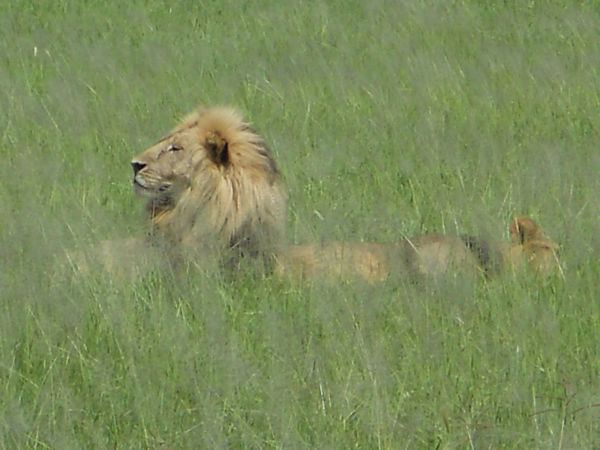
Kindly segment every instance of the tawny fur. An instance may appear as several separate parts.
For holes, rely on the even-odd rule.
[[[218,107],[207,109],[200,109],[190,115],[168,135],[133,159],[134,185],[137,193],[147,198],[147,210],[152,226],[152,235],[172,248],[202,255],[213,250],[217,253],[229,250],[235,254],[236,264],[239,256],[263,257],[270,258],[278,251],[283,239],[286,209],[286,195],[277,166],[263,139],[251,129],[238,112],[230,108]]]
[[[295,245],[288,246],[286,252],[278,256],[276,270],[279,275],[305,279],[318,278],[358,278],[370,283],[377,283],[395,276],[408,277],[409,279],[434,278],[447,273],[465,272],[474,274],[481,273],[490,276],[506,270],[526,270],[527,266],[543,276],[561,270],[557,255],[557,245],[546,237],[539,226],[528,217],[518,217],[510,223],[511,242],[493,242],[467,237],[430,234],[386,244],[374,243],[345,243],[336,241],[319,244]]]

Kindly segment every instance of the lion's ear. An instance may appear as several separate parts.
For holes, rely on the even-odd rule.
[[[509,229],[512,241],[515,243],[522,245],[531,240],[539,238],[543,236],[540,228],[531,218],[524,216],[520,217],[516,217],[511,223]]]
[[[228,144],[226,140],[217,132],[210,132],[207,136],[204,145],[210,157],[216,164],[221,165],[228,165],[229,161],[229,153]]]

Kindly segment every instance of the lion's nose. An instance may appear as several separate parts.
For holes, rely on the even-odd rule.
[[[146,167],[146,164],[135,160],[131,162],[132,169],[133,167],[134,175],[135,175],[145,167]]]

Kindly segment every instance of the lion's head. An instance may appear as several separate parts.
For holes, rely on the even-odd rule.
[[[520,270],[527,266],[540,275],[546,275],[556,272],[562,273],[557,253],[559,245],[546,237],[540,226],[530,218],[525,216],[521,216],[513,219],[508,227],[511,238],[510,242],[492,242],[470,236],[461,236],[466,246],[476,257],[482,270],[488,275],[492,275],[507,267],[516,270]]]
[[[517,266],[527,262],[535,272],[542,274],[549,274],[555,272],[562,272],[557,254],[558,250],[558,245],[554,242],[546,237],[540,226],[530,218],[525,216],[521,216],[514,219],[509,226],[509,230],[512,241],[509,252],[509,258],[512,265]]]
[[[285,223],[286,195],[277,166],[263,139],[252,130],[237,111],[223,107],[196,110],[170,133],[132,160],[134,192],[147,199],[147,210],[153,226],[153,234],[165,238],[170,244],[181,245],[184,250],[204,251],[208,248],[236,250],[236,255],[247,256],[270,255],[281,242]]]

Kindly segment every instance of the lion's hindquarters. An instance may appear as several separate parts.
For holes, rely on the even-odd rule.
[[[479,263],[474,255],[465,244],[463,240],[455,236],[447,236],[434,234],[430,234],[407,240],[411,249],[409,260],[410,265],[414,272],[420,276],[433,277],[438,277],[451,272],[479,273],[480,269]]]

